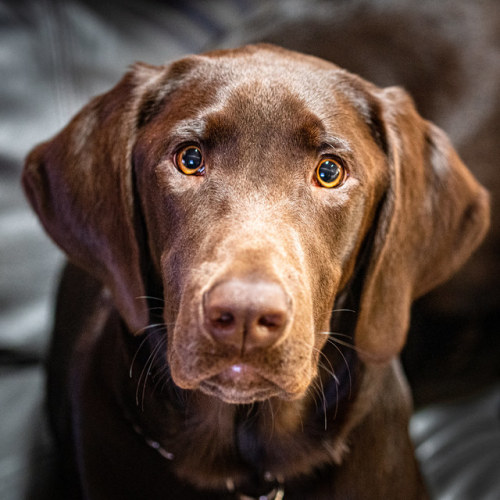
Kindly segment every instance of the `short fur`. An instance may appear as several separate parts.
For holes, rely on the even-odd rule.
[[[51,360],[49,392],[53,424],[71,476],[72,498],[107,499],[258,498],[282,487],[286,499],[418,499],[427,497],[406,431],[412,405],[397,359],[405,341],[412,301],[448,278],[470,255],[486,233],[489,217],[488,195],[457,157],[444,133],[418,115],[409,96],[399,88],[380,89],[326,61],[264,44],[191,57],[161,68],[138,63],[111,91],[92,100],[56,138],[35,148],[27,159],[23,180],[26,193],[48,232],[72,261],[62,280]],[[216,296],[248,312],[269,289],[274,291],[268,302],[279,308],[283,323],[264,327],[264,338],[247,329],[236,339],[214,334],[207,311]],[[339,188],[325,189],[315,181],[315,167],[325,154],[337,157],[349,172],[346,180]],[[191,143],[201,146],[206,164],[205,176],[186,176],[176,169],[173,159],[180,146]],[[236,299],[220,289],[237,290]]]

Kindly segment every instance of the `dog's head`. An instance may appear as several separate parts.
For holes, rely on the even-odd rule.
[[[488,222],[488,197],[456,155],[443,132],[420,117],[405,92],[397,88],[380,89],[325,61],[269,46],[252,46],[187,58],[162,68],[137,64],[114,89],[90,102],[56,138],[37,147],[29,156],[23,179],[26,192],[49,234],[75,262],[108,286],[120,313],[133,333],[141,334],[149,322],[146,276],[153,276],[162,284],[168,348],[166,355],[174,382],[186,389],[200,389],[230,402],[246,403],[271,397],[296,398],[304,394],[317,372],[318,361],[328,336],[334,304],[359,269],[364,270],[354,340],[359,355],[365,362],[386,362],[398,354],[404,343],[412,300],[448,278],[471,253],[484,235]]]

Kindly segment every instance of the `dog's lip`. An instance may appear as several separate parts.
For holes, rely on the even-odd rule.
[[[253,367],[245,363],[237,363],[226,368],[217,374],[208,378],[201,382],[200,389],[207,394],[216,396],[228,403],[245,404],[249,404],[254,402],[268,399],[281,394],[284,391],[275,384],[263,376]]]

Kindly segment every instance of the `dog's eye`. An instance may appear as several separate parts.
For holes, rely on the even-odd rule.
[[[337,187],[342,184],[346,176],[346,172],[343,166],[337,161],[331,158],[326,158],[321,160],[316,169],[316,178],[320,186],[327,188],[332,188]]]
[[[193,145],[189,145],[181,149],[175,156],[175,162],[178,169],[183,173],[187,175],[203,175],[205,170],[203,155],[199,147]]]

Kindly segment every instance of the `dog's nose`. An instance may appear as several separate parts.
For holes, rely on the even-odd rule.
[[[284,333],[287,324],[290,318],[290,302],[286,293],[279,284],[272,282],[231,279],[217,284],[204,294],[204,304],[205,324],[208,331],[216,341],[234,347],[242,352],[246,352],[259,348],[269,347],[277,342]]]

